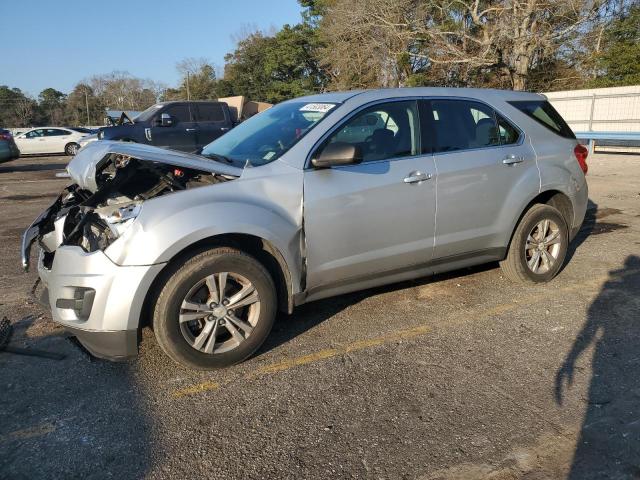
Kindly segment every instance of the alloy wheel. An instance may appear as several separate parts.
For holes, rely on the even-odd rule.
[[[527,236],[527,240],[525,246],[525,257],[528,268],[535,274],[544,274],[553,268],[558,259],[561,249],[562,236],[560,228],[553,220],[547,219],[543,219],[534,226]]]
[[[208,276],[196,283],[185,296],[182,302],[179,315],[180,332],[192,348],[207,354],[215,354],[227,352],[236,348],[249,337],[257,324],[260,312],[260,300],[258,292],[252,283],[241,275],[231,272],[220,272]]]

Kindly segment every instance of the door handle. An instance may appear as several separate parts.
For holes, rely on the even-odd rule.
[[[428,173],[424,173],[419,171],[413,171],[408,176],[403,179],[404,183],[418,183],[422,181],[428,180],[432,178],[432,175]]]
[[[185,129],[187,132],[191,132],[197,130],[194,128],[187,128]]]
[[[524,161],[524,157],[512,154],[507,156],[503,159],[502,163],[506,165],[513,165],[521,163]]]

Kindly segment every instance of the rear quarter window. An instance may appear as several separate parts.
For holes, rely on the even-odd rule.
[[[572,139],[576,138],[572,130],[560,115],[548,101],[540,100],[534,100],[532,101],[512,101],[508,103],[516,108],[540,124],[557,134],[565,138]]]

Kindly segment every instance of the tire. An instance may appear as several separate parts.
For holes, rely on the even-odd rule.
[[[513,235],[506,258],[500,264],[505,276],[514,281],[528,283],[539,283],[551,281],[562,268],[566,255],[569,239],[568,229],[566,221],[560,212],[552,206],[541,204],[535,204],[527,211],[520,221]],[[543,239],[541,233],[545,224],[549,227]]]
[[[249,255],[231,248],[215,248],[195,255],[171,271],[161,290],[156,302],[153,315],[153,327],[158,343],[165,353],[177,363],[194,369],[207,370],[226,367],[241,362],[253,354],[264,342],[273,327],[277,309],[277,298],[274,282],[263,265]],[[226,307],[220,300],[220,285],[224,285]]]
[[[69,156],[75,156],[80,148],[80,145],[72,142],[72,143],[67,144],[65,147],[65,154]]]

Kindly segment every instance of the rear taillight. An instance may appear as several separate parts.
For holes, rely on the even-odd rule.
[[[584,145],[579,144],[574,147],[574,154],[578,162],[580,167],[584,174],[587,174],[588,170],[588,166],[586,161],[589,151]]]
[[[0,133],[0,140],[11,140],[12,138],[13,137],[9,134],[4,134]]]

